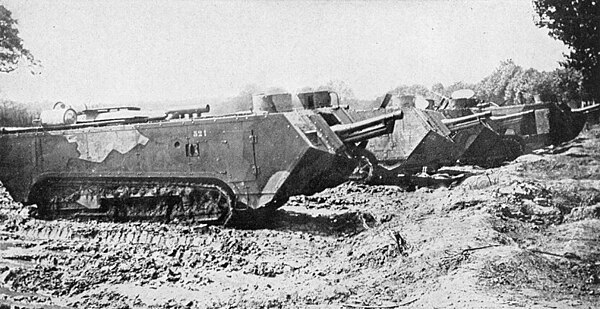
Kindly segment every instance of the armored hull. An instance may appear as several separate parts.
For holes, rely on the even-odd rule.
[[[594,104],[586,106],[576,109],[572,109],[571,111],[575,118],[588,124],[596,124],[600,123],[600,104]]]
[[[449,166],[457,163],[493,166],[505,161],[514,159],[523,152],[520,141],[500,136],[486,121],[490,113],[484,114],[469,115],[455,118],[447,118],[445,114],[437,111],[419,109],[412,107],[402,107],[404,117],[396,122],[393,132],[373,139],[368,142],[366,149],[374,154],[379,166],[395,173],[410,173],[421,172],[423,167],[434,170],[442,166]],[[389,108],[383,108],[369,111],[351,111],[352,118],[366,118],[388,113],[399,109]]]
[[[521,138],[517,136],[507,135],[501,135],[494,129],[489,120],[491,113],[484,112],[453,118],[447,118],[442,121],[450,130],[453,141],[458,144],[463,151],[460,156],[459,162],[465,164],[472,164],[490,167],[497,166],[503,162],[512,160],[525,152],[524,144]]]
[[[491,112],[490,124],[496,131],[502,135],[513,135],[520,136],[524,141],[529,151],[550,145],[557,145],[575,138],[583,128],[586,121],[586,113],[596,111],[595,107],[588,110],[583,110],[580,112],[572,112],[570,108],[566,107],[562,108],[558,105],[554,103],[539,103],[533,104],[495,107],[491,107],[483,109],[478,109],[464,110],[465,113],[487,111]]]
[[[143,119],[79,124],[11,130],[4,130],[0,136],[0,178],[16,200],[29,204],[37,204],[42,216],[94,216],[122,218],[154,218],[225,222],[233,211],[263,208],[276,208],[294,194],[310,194],[345,181],[361,159],[352,155],[355,144],[378,134],[384,134],[399,114],[389,115],[340,128],[323,118],[318,111],[302,110],[282,113],[249,113],[241,115],[179,119]]]

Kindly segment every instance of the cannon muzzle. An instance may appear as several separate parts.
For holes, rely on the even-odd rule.
[[[353,143],[365,141],[369,139],[393,132],[395,120],[403,118],[403,112],[399,110],[392,113],[382,115],[348,124],[340,124],[332,126],[331,128],[344,143]]]

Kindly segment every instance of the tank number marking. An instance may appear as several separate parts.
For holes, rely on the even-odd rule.
[[[194,130],[193,133],[193,137],[203,137],[207,136],[207,134],[206,130]]]

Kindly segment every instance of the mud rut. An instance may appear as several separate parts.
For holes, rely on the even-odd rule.
[[[32,220],[1,191],[0,200],[4,210],[0,240],[0,304],[6,308],[281,308],[369,308],[421,308],[444,307],[472,308],[557,307],[594,308],[600,300],[600,136],[600,129],[595,127],[570,143],[520,157],[512,163],[496,169],[467,169],[471,176],[449,188],[420,188],[410,193],[397,186],[370,186],[347,183],[312,196],[295,197],[261,224],[250,227],[228,227],[150,223],[112,223]]]

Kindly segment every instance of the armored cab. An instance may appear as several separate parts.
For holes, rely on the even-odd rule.
[[[175,219],[197,221],[225,222],[234,211],[279,207],[293,194],[310,194],[345,181],[362,159],[354,154],[358,144],[378,135],[389,133],[395,120],[402,117],[399,112],[344,124],[332,114],[316,110],[278,111],[276,99],[272,105],[259,103],[252,112],[218,116],[202,116],[209,108],[185,109],[145,115],[135,108],[101,109],[83,111],[73,120],[72,109],[60,106],[54,110],[51,123],[42,118],[38,127],[0,130],[0,179],[16,200],[28,204],[37,204],[40,215],[47,217],[77,216],[126,219]]]

